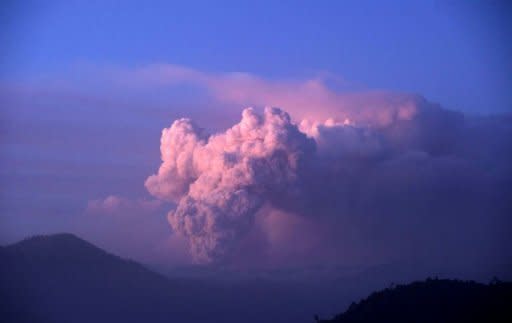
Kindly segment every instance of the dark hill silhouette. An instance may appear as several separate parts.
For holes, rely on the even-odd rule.
[[[5,322],[167,322],[177,321],[198,322],[207,318],[196,309],[207,305],[205,300],[197,297],[199,287],[192,291],[188,283],[177,281],[172,281],[147,269],[138,263],[112,255],[93,245],[71,234],[57,234],[48,236],[36,236],[0,249],[0,321]]]
[[[512,283],[506,283],[495,280],[488,285],[481,284],[476,282],[441,279],[428,279],[422,282],[416,282],[406,285],[400,285],[377,292],[372,293],[368,298],[362,300],[358,303],[352,303],[346,312],[335,317],[331,320],[319,320],[315,318],[318,322],[347,323],[392,322],[396,323],[409,322],[425,323],[432,322],[512,322]]]
[[[113,323],[148,322],[153,323],[168,322],[189,323],[220,322],[226,323],[295,322],[308,322],[311,310],[323,306],[323,299],[316,300],[318,295],[333,298],[332,293],[313,292],[310,287],[300,284],[258,279],[224,280],[189,278],[169,278],[153,272],[138,263],[115,256],[71,234],[59,234],[33,237],[12,245],[0,248],[0,322],[63,323]]]
[[[346,304],[368,279],[368,276],[340,281],[328,282],[330,288],[304,282],[284,282],[280,280],[223,280],[219,281],[181,278],[170,279],[154,272],[133,261],[122,259],[70,234],[31,237],[13,245],[0,248],[0,322],[63,323],[71,322],[78,323],[93,322],[97,323],[164,322],[194,323],[215,322],[273,323],[308,322],[314,309],[319,309],[324,313],[331,313],[341,304]],[[411,292],[397,298],[385,295],[400,295],[409,288],[401,286],[373,294],[369,303],[363,301],[338,317],[335,322],[403,322],[399,320],[373,319],[381,314],[387,303],[391,312],[401,308],[401,314],[418,315],[406,322],[427,322],[421,318],[433,318],[424,313],[435,313],[435,303],[427,297],[444,299],[450,310],[466,304],[469,309],[477,308],[492,311],[500,309],[481,305],[491,303],[500,305],[503,299],[510,301],[510,284],[500,284],[487,286],[474,283],[462,283],[473,288],[460,290],[456,288],[430,288],[425,297]],[[465,300],[467,295],[476,295],[478,306],[473,303],[453,303],[454,299]],[[412,284],[414,292],[423,290],[420,285]],[[419,300],[425,301],[429,308],[419,306]],[[382,294],[387,301],[381,304]],[[496,293],[502,289],[504,294]],[[483,322],[492,322],[489,318]],[[439,322],[444,320],[429,320]]]

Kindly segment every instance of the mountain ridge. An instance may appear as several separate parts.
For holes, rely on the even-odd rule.
[[[343,294],[333,289],[324,289],[309,285],[300,286],[282,282],[260,280],[241,283],[222,281],[211,282],[184,278],[173,279],[154,272],[141,264],[112,254],[72,234],[63,234],[35,236],[0,248],[0,319],[7,322],[80,323],[92,322],[105,323],[121,322],[126,323],[145,322],[160,323],[176,321],[190,323],[218,322],[233,323],[242,321],[248,323],[273,322],[279,323],[296,322],[312,322],[311,316],[315,308],[324,313],[337,313],[328,308],[339,309],[351,299],[362,299],[328,322],[382,322],[383,313],[375,320],[370,316],[377,313],[383,296],[390,307],[390,293],[420,286],[425,282],[417,282],[406,285],[399,285],[373,293],[365,299],[346,290],[362,284],[365,280],[346,281],[342,284]],[[457,281],[461,284],[468,284],[480,290],[484,284]],[[431,284],[441,282],[442,285],[451,284],[449,280],[426,280]],[[504,283],[508,294],[512,290],[510,283]],[[407,322],[428,322],[413,319],[409,316]],[[387,320],[400,323],[398,318]],[[400,301],[401,307],[408,303]],[[418,316],[422,309],[416,309]],[[438,319],[430,322],[444,322]],[[414,300],[414,295],[407,299]]]

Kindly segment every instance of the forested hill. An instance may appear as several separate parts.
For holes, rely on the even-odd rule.
[[[446,322],[512,322],[512,283],[506,283],[495,280],[488,285],[467,281],[439,279],[427,279],[426,281],[416,282],[406,285],[399,285],[380,291],[372,293],[369,297],[351,305],[346,311],[330,320],[320,320],[319,322],[347,323],[380,322],[408,323],[413,322],[421,323]]]

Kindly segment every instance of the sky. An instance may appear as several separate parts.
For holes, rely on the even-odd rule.
[[[482,113],[504,112],[511,108],[512,98],[510,93],[512,68],[510,60],[509,32],[512,28],[509,16],[510,8],[506,1],[383,1],[378,3],[362,1],[326,1],[319,3],[298,1],[266,2],[179,2],[157,1],[153,6],[141,6],[139,2],[81,1],[7,2],[2,5],[2,42],[4,48],[1,63],[2,78],[22,78],[53,73],[80,61],[127,66],[138,66],[155,62],[167,62],[211,72],[247,72],[271,78],[287,78],[319,73],[332,73],[357,86],[420,93],[453,109]]]
[[[0,6],[0,105],[0,164],[0,242],[9,243],[30,235],[66,231],[76,233],[118,254],[148,263],[173,265],[197,263],[241,267],[308,266],[318,264],[361,266],[407,261],[464,268],[510,263],[512,156],[512,62],[510,6],[505,2],[457,1],[404,1],[156,2],[147,7],[138,2],[82,1],[5,1]]]

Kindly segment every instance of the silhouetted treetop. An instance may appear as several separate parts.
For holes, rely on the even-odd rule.
[[[374,293],[357,303],[353,303],[345,312],[336,316],[331,320],[321,321],[328,322],[350,323],[355,322],[393,322],[397,323],[408,322],[512,322],[512,283],[504,283],[496,279],[489,285],[482,284],[471,281],[465,281],[430,278],[425,281],[416,282],[406,285],[397,285]]]

